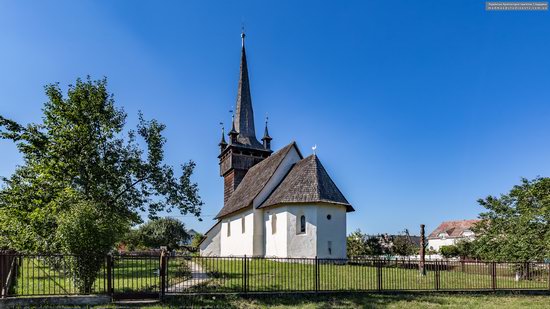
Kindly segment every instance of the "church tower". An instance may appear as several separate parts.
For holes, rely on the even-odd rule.
[[[219,144],[221,152],[218,157],[220,161],[220,174],[224,179],[224,204],[225,204],[250,168],[269,156],[272,152],[270,145],[271,138],[267,132],[267,121],[266,124],[265,132],[262,144],[256,139],[253,111],[248,74],[245,46],[245,36],[244,31],[241,35],[242,41],[241,62],[235,113],[232,122],[232,130],[228,133],[229,139],[227,143],[222,129],[222,138]]]

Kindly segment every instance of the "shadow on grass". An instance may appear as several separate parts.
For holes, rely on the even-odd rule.
[[[550,298],[550,294],[536,296],[510,293],[412,293],[390,294],[362,293],[339,293],[337,294],[272,294],[241,296],[235,295],[197,296],[175,296],[165,301],[162,307],[225,308],[262,308],[267,307],[318,308],[384,308],[388,307],[397,308],[446,307],[460,308],[465,307],[483,307],[488,305],[509,304],[515,304],[520,307],[531,304],[538,308],[545,308]]]
[[[330,308],[379,308],[389,306],[397,302],[404,302],[421,301],[422,304],[435,306],[447,304],[444,298],[423,295],[407,294],[392,295],[390,294],[355,294],[342,293],[340,294],[280,294],[247,296],[229,295],[203,296],[189,296],[175,297],[168,300],[164,303],[164,306],[171,307],[194,307],[201,308],[205,307],[212,308],[216,308],[220,307],[227,308],[264,307],[278,306],[299,307]]]

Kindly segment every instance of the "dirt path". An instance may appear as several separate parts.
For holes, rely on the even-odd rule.
[[[169,286],[166,292],[169,293],[173,293],[184,292],[185,290],[197,285],[205,283],[210,279],[206,272],[203,270],[202,266],[192,261],[187,261],[189,267],[191,271],[191,278],[177,284]]]

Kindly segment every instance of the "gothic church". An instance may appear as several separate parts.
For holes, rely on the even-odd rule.
[[[205,235],[205,238],[200,245],[200,253],[204,256],[236,256],[295,257],[346,258],[346,214],[354,210],[327,173],[316,154],[304,158],[296,143],[292,142],[274,153],[271,147],[271,138],[268,132],[267,123],[260,143],[256,137],[252,101],[251,97],[243,32],[239,83],[235,114],[227,141],[222,129],[219,158],[220,174],[224,179],[224,204],[215,218],[216,222]]]

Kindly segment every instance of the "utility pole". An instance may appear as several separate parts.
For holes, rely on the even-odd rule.
[[[425,239],[425,225],[421,223],[420,228],[420,253],[419,268],[419,272],[421,276],[425,276],[426,275],[425,262],[425,250],[426,246]]]

